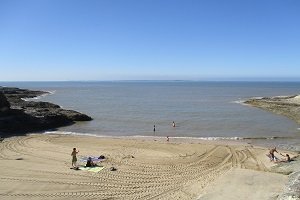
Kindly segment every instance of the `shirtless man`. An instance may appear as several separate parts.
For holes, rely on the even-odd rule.
[[[275,147],[271,149],[270,148],[269,156],[270,154],[270,158],[271,160],[269,161],[276,161],[277,159],[274,154],[276,151],[278,154],[278,150],[277,152],[276,147]]]

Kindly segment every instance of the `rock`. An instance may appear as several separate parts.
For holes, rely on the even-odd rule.
[[[266,97],[259,99],[251,99],[246,101],[245,103],[261,109],[273,112],[273,113],[285,116],[291,119],[300,124],[300,106],[299,95],[292,95],[294,96],[272,97]],[[280,163],[271,169],[273,173],[274,172],[289,175],[289,180],[284,189],[283,193],[279,195],[278,200],[300,200],[300,160],[297,156],[292,162],[288,163]],[[298,147],[292,147],[297,148]]]
[[[296,200],[300,200],[300,172],[295,172],[289,176],[289,180],[284,189],[283,195],[282,193],[278,198],[280,200],[290,200],[288,199]]]
[[[1,91],[0,94],[0,112],[4,112],[9,110],[10,108],[10,104],[7,100],[5,96]]]
[[[73,121],[89,121],[93,119],[91,117],[78,112],[77,111],[69,110],[60,109],[59,112],[63,115],[67,116],[67,118],[72,120]]]
[[[34,91],[16,88],[12,88],[0,87],[0,110],[6,110],[0,113],[0,135],[4,136],[8,136],[18,134],[23,134],[28,132],[37,131],[41,131],[69,125],[73,124],[77,121],[89,121],[93,119],[91,117],[73,110],[64,110],[58,105],[48,102],[44,102],[24,101],[23,98],[33,98],[46,93],[42,91]]]
[[[292,95],[294,96],[282,97],[275,97],[269,98],[271,97],[266,97],[259,99],[250,99],[244,102],[245,103],[261,109],[269,111],[274,113],[277,114],[285,116],[293,120],[299,124],[300,124],[300,103],[297,103],[299,102],[294,100],[294,98],[298,96],[296,95]]]

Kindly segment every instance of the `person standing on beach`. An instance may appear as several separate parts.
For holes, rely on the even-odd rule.
[[[153,131],[155,134],[156,129],[155,125],[154,124]]]
[[[277,151],[275,146],[274,148],[270,149],[269,155],[271,160],[269,161],[276,161],[278,160],[277,156],[276,158],[274,154],[276,151],[278,154],[278,151]]]
[[[72,167],[76,168],[77,166],[77,153],[80,151],[76,151],[76,148],[73,148],[73,150],[71,154],[72,158]]]
[[[172,126],[175,127],[176,126],[174,121],[173,120]]]

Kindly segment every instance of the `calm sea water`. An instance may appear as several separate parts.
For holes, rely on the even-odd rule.
[[[284,117],[242,104],[243,100],[253,97],[290,95],[300,94],[300,82],[183,82],[179,81],[167,82],[125,82],[0,82],[0,85],[48,91],[54,92],[38,100],[53,102],[67,109],[73,109],[88,114],[95,119],[90,122],[81,122],[71,126],[60,128],[60,131],[98,135],[121,136],[153,136],[204,137],[248,137],[252,138],[265,137],[285,137],[298,138],[300,134],[296,123]],[[176,128],[172,128],[172,121],[176,122]],[[156,125],[156,133],[153,132],[153,125]]]

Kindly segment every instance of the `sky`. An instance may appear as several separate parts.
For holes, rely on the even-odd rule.
[[[141,0],[0,0],[0,81],[26,81],[123,80],[295,80],[300,81],[300,1],[294,0]]]

